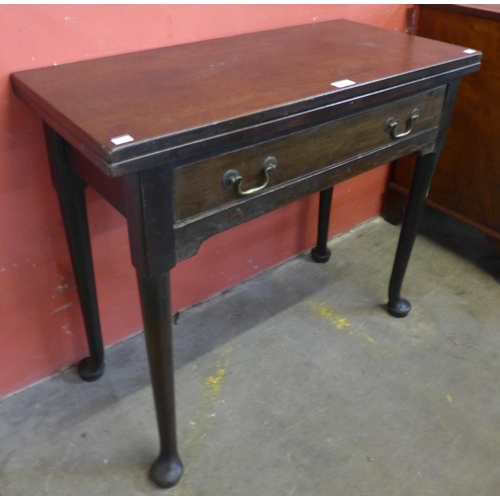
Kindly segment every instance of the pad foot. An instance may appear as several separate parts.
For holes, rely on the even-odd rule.
[[[178,457],[169,457],[165,458],[160,455],[156,461],[153,464],[150,471],[150,476],[154,483],[155,483],[162,488],[170,488],[176,485],[182,476],[183,468],[181,461]]]
[[[104,371],[104,362],[97,362],[93,361],[91,357],[87,357],[80,361],[77,367],[77,370],[82,380],[89,382],[94,381],[98,379],[103,375]]]
[[[389,302],[387,308],[389,313],[393,316],[398,318],[402,318],[407,316],[411,309],[411,304],[405,299],[401,298],[394,303]]]

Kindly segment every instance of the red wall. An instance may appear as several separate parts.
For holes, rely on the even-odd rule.
[[[193,41],[338,18],[345,18],[401,31],[407,28],[409,6],[396,5],[9,5],[0,5],[1,56],[0,61],[0,308],[1,328],[0,397],[25,387],[76,362],[86,354],[83,325],[55,193],[51,185],[40,120],[11,93],[8,76],[14,71]],[[173,310],[177,311],[202,300],[296,254],[313,245],[316,221],[317,197],[311,197],[214,237],[203,244],[198,255],[178,265],[173,272]],[[130,263],[125,220],[93,191],[88,190],[89,215],[99,300],[105,343],[109,345],[142,330],[134,270]],[[379,213],[387,175],[387,165],[336,187],[330,235],[337,234]]]

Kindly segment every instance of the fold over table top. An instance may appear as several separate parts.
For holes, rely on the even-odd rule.
[[[223,134],[235,130],[309,110],[434,75],[454,71],[459,75],[477,70],[481,56],[480,52],[465,53],[464,48],[344,20],[336,20],[113,56],[14,73],[11,78],[15,93],[72,144],[110,164]]]

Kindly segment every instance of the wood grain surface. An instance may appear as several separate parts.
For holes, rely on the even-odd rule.
[[[469,46],[483,52],[481,70],[463,79],[456,105],[446,145],[439,162],[429,195],[429,204],[473,226],[495,238],[500,239],[500,150],[497,145],[500,135],[500,61],[498,56],[500,52],[500,6],[458,6],[426,6],[420,6],[419,35]],[[403,160],[395,172],[394,181],[391,186],[409,188],[411,173]]]
[[[235,191],[224,188],[221,181],[224,173],[231,169],[236,169],[243,177],[243,182],[246,189],[257,186],[262,183],[262,163],[269,156],[275,156],[279,165],[271,174],[271,183],[265,190],[274,189],[281,185],[348,159],[357,157],[377,149],[389,146],[395,142],[384,126],[389,118],[394,117],[399,121],[398,132],[404,132],[407,120],[413,109],[418,108],[420,115],[407,138],[439,125],[444,99],[446,86],[387,104],[338,120],[315,127],[281,138],[180,168],[174,169],[174,201],[176,222],[230,204],[237,204],[247,201],[248,197],[239,196]]]
[[[77,149],[88,149],[107,162],[113,162],[204,139],[233,130],[322,106],[455,69],[464,70],[469,65],[477,65],[480,54],[464,54],[462,48],[344,20],[319,23],[249,34],[79,62],[15,73],[12,77],[14,91],[31,106]],[[111,139],[128,133],[134,140],[122,145],[112,144]],[[340,89],[330,84],[347,79],[356,83]]]

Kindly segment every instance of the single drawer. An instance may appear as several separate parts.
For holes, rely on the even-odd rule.
[[[322,124],[276,139],[254,145],[226,154],[174,169],[174,193],[175,223],[228,206],[236,205],[267,191],[277,189],[286,184],[297,181],[302,177],[357,157],[390,146],[398,141],[409,140],[423,132],[439,125],[445,94],[446,86],[378,106],[351,116]]]

